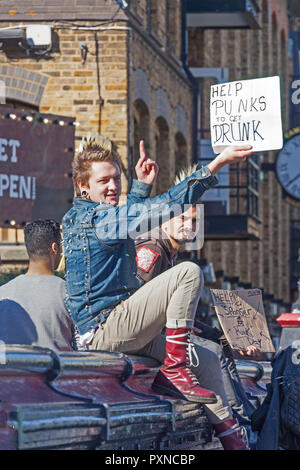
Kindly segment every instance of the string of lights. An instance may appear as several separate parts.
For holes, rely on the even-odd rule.
[[[17,116],[17,115],[13,113],[9,113],[5,115],[0,114],[0,118],[8,118],[14,120],[25,120],[29,122],[34,122],[32,121],[36,120],[44,124],[56,124],[61,126],[68,125],[73,125],[77,127],[81,124],[77,121],[70,121],[69,123],[61,119],[53,119],[46,117],[36,116],[33,114],[28,115],[26,114],[22,116]]]

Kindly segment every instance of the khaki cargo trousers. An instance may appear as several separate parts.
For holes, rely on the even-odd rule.
[[[98,328],[88,349],[105,350],[151,357],[163,363],[166,352],[166,337],[161,333],[164,327],[175,328],[193,327],[194,319],[200,296],[204,285],[202,272],[196,264],[191,262],[183,262],[166,271],[145,284],[126,300],[122,302],[113,309],[106,321]],[[191,367],[201,386],[214,391],[217,397],[217,403],[205,406],[209,419],[212,424],[228,418],[232,413],[226,396],[219,359],[215,353],[200,345],[193,341],[193,334],[190,341],[194,344],[194,351],[198,357],[197,365]]]

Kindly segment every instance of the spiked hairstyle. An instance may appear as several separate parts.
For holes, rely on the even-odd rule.
[[[174,185],[176,185],[180,183],[186,178],[196,171],[197,167],[197,163],[193,165],[189,166],[182,169],[179,172],[176,176],[174,180]]]
[[[82,183],[87,184],[90,176],[90,171],[91,163],[97,161],[102,161],[116,163],[121,168],[120,158],[117,152],[115,145],[107,137],[94,133],[89,133],[84,137],[83,137],[77,151],[76,152],[72,164],[72,169],[74,192],[77,197],[81,195],[77,182],[79,179]]]

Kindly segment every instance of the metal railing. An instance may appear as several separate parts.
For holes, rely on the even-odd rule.
[[[244,163],[232,164],[228,167],[229,177],[228,179],[229,185],[218,185],[216,188],[228,190],[229,204],[229,215],[247,215],[252,217],[259,221],[259,195],[260,173],[260,162],[258,154],[254,154]],[[200,143],[203,138],[208,139],[210,135],[209,129],[201,129],[198,134],[198,147],[200,150]],[[204,155],[199,158],[200,163],[208,162]],[[206,215],[214,215],[207,212]]]

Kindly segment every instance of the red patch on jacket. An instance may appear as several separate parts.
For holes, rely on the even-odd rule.
[[[157,259],[159,255],[160,254],[147,247],[143,246],[138,249],[136,257],[137,267],[143,271],[145,272],[149,272],[149,271]]]

